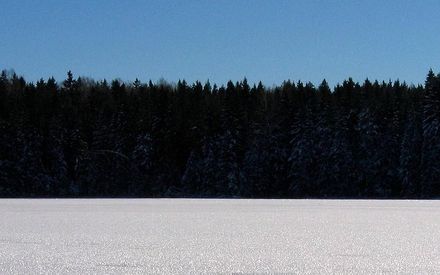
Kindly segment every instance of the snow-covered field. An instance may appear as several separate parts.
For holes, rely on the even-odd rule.
[[[75,273],[112,273],[116,274],[137,273],[253,273],[394,273],[429,274],[440,273],[440,201],[296,200],[201,200],[179,199],[66,199],[0,200],[0,274]]]

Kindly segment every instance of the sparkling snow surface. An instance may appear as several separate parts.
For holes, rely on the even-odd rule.
[[[296,200],[207,200],[173,199],[99,199],[81,200],[47,199],[18,200],[0,200],[0,274],[74,273],[112,274],[155,273],[167,274],[210,273],[352,273],[394,273],[429,274],[440,273],[440,201]]]

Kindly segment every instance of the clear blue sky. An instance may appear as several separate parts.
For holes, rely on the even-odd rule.
[[[430,66],[437,72],[440,68],[440,1],[369,0],[285,1],[230,0],[194,1],[190,0],[172,1],[159,0],[155,1],[68,0],[36,1],[2,0],[0,7],[0,69],[11,69],[33,81],[41,77],[55,76],[59,81],[65,78],[66,71],[70,69],[77,75],[91,76],[96,79],[119,77],[123,80],[132,81],[137,77],[143,81],[164,78],[172,82],[180,79],[216,82],[222,84],[231,79],[235,81],[247,77],[250,82],[261,80],[268,85],[277,84],[286,79],[309,81],[318,84],[324,77],[333,85],[351,76],[357,81],[362,81],[366,78],[384,80],[399,78],[410,83],[422,83]]]

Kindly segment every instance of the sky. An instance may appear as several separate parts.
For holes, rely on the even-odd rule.
[[[74,76],[88,76],[98,80],[119,78],[125,81],[133,81],[136,77],[143,81],[164,79],[171,82],[181,79],[224,84],[229,80],[237,81],[246,77],[250,83],[261,81],[267,85],[280,84],[283,80],[310,81],[317,86],[325,77],[332,86],[350,77],[360,82],[368,78],[388,81],[399,79],[408,83],[423,83],[429,69],[440,71],[440,0],[413,1],[399,0],[376,1],[344,0],[267,1],[251,0],[158,1],[68,0],[38,1],[0,0],[0,69],[13,69],[28,80],[32,81],[53,76],[59,81],[65,79],[67,70],[72,70]]]

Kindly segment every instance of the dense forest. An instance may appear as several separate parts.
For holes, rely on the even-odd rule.
[[[164,81],[144,83],[137,80],[132,83],[115,80],[110,82],[81,77],[75,78],[70,71],[65,80],[59,83],[53,78],[32,83],[12,72],[3,70],[0,79],[0,197],[231,197],[276,198],[432,198],[440,196],[440,77],[429,71],[424,87],[397,82],[366,81],[357,84],[351,78],[331,89],[325,80],[317,87],[310,83],[286,81],[279,86],[265,87],[261,82],[256,85],[249,84],[246,79],[235,83],[229,81],[225,87],[198,82],[190,84],[182,80],[173,85]]]

